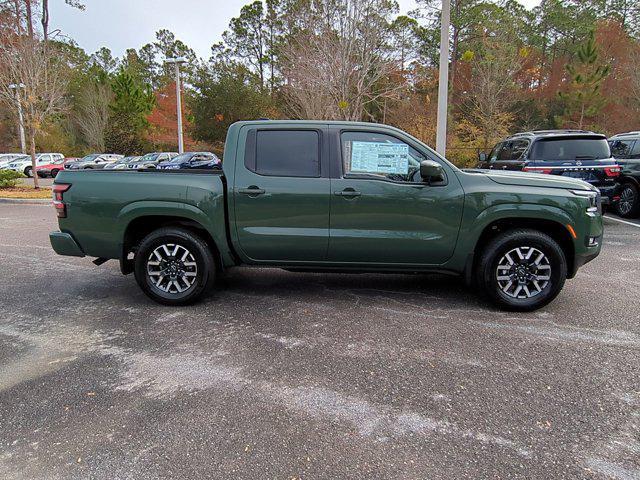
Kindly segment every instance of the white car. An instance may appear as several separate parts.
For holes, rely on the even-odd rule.
[[[5,154],[0,154],[0,169],[7,166],[10,163],[14,160],[16,160],[21,157],[25,156],[25,154],[17,153],[3,153]]]
[[[32,164],[31,156],[25,156],[12,161],[5,168],[22,173],[28,177],[33,177]],[[36,165],[44,165],[59,161],[64,160],[64,155],[57,153],[42,153],[36,155]]]

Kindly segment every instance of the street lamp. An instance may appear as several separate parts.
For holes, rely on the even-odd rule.
[[[445,156],[446,152],[447,134],[448,98],[449,56],[449,48],[450,42],[449,38],[450,20],[450,0],[442,0],[441,29],[440,59],[439,72],[438,104],[437,119],[437,127],[436,150],[440,155]]]
[[[18,108],[19,126],[19,133],[21,145],[21,151],[24,155],[26,152],[26,145],[24,128],[23,121],[23,116],[21,103],[20,88],[24,89],[25,85],[22,83],[17,84],[10,84],[8,87],[11,89],[16,91],[16,99]]]
[[[180,78],[180,64],[185,63],[186,59],[183,57],[175,57],[173,58],[167,58],[165,61],[166,64],[174,64],[175,68],[176,95],[177,101],[177,112],[178,134],[178,151],[181,155],[184,151],[183,141],[182,122],[181,95]]]

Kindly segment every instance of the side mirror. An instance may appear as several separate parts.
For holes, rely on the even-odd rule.
[[[423,160],[420,164],[420,174],[423,180],[428,183],[434,180],[440,180],[444,179],[444,170],[440,164],[432,160]]]
[[[485,162],[487,161],[487,154],[484,152],[480,152],[478,155],[479,161],[484,163]]]

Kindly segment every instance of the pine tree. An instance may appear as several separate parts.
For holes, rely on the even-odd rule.
[[[558,123],[569,124],[580,129],[584,128],[586,122],[596,116],[606,104],[607,100],[601,93],[601,87],[611,70],[610,65],[605,65],[599,62],[599,55],[594,32],[591,32],[586,42],[577,50],[577,61],[565,67],[570,76],[571,82],[567,91],[558,93],[560,97],[565,103],[565,111]]]

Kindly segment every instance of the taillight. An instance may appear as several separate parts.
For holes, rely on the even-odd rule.
[[[56,210],[58,218],[66,218],[67,214],[66,210],[66,206],[63,200],[63,194],[72,186],[69,184],[54,184],[52,189],[53,205]]]
[[[538,167],[525,167],[524,166],[523,171],[528,172],[544,174],[551,174],[552,170],[553,169],[548,168]]]
[[[620,175],[621,173],[621,167],[617,166],[613,166],[609,167],[605,167],[604,169],[607,176],[608,177],[616,177]]]

